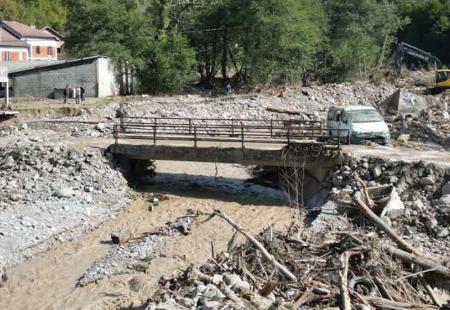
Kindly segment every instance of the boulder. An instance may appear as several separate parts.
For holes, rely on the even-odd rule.
[[[438,207],[446,208],[450,208],[450,194],[446,195],[445,195],[441,197],[438,201]]]
[[[4,165],[10,167],[14,165],[15,163],[15,161],[13,157],[11,156],[7,156],[4,162]]]
[[[402,143],[407,143],[410,139],[410,135],[408,134],[400,134],[398,138],[397,137],[397,141],[401,142]]]
[[[74,196],[75,193],[72,188],[66,187],[60,187],[55,191],[54,195],[59,198],[69,198],[73,196]]]
[[[122,244],[128,241],[132,236],[132,234],[130,230],[126,229],[120,229],[122,230],[117,230],[112,232],[111,235],[111,241],[115,244]]]
[[[434,185],[435,182],[433,177],[432,176],[429,176],[421,178],[419,182],[420,182],[420,184],[425,186],[430,185]]]
[[[386,205],[382,212],[381,217],[385,217],[386,216],[390,218],[390,219],[394,219],[404,214],[405,208],[404,204],[400,198],[398,193],[396,189],[394,187],[390,196],[390,199]]]
[[[450,195],[450,182],[447,182],[443,187],[441,190],[441,194],[444,195]]]

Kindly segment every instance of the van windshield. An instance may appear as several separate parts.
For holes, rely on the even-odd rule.
[[[349,119],[352,123],[358,123],[375,122],[379,122],[383,121],[383,117],[375,110],[369,109],[365,110],[360,110],[348,111]]]

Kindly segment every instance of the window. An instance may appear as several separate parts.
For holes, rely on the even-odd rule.
[[[53,48],[52,47],[48,47],[47,54],[51,56],[53,56]]]
[[[353,124],[354,123],[360,123],[375,122],[379,122],[383,121],[383,117],[375,110],[369,109],[362,109],[364,110],[359,110],[349,111],[349,117]]]
[[[36,49],[36,54],[40,54],[41,52],[40,46],[37,46]]]
[[[440,71],[436,73],[436,82],[438,83],[446,81],[448,77],[447,72],[443,71]]]
[[[7,61],[11,61],[11,52],[6,52],[5,55],[5,60]]]

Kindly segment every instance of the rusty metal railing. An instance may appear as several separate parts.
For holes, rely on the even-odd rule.
[[[350,131],[345,129],[326,129],[321,121],[297,120],[268,120],[246,119],[167,118],[123,117],[119,124],[114,126],[114,137],[117,144],[119,139],[130,140],[147,140],[156,145],[158,141],[191,141],[196,148],[200,142],[239,143],[243,149],[246,144],[282,144],[287,145],[295,143],[320,143],[340,148],[342,142],[350,145]]]

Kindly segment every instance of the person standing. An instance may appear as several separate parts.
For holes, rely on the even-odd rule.
[[[82,86],[80,86],[80,89],[81,101],[85,101],[85,88]]]
[[[71,98],[75,100],[76,103],[76,87],[72,87],[74,88],[71,88]]]
[[[69,95],[69,85],[66,85],[66,86],[63,92],[64,98],[64,104],[67,104],[68,99]]]
[[[80,104],[81,96],[81,89],[78,85],[78,87],[76,87],[76,104]]]

